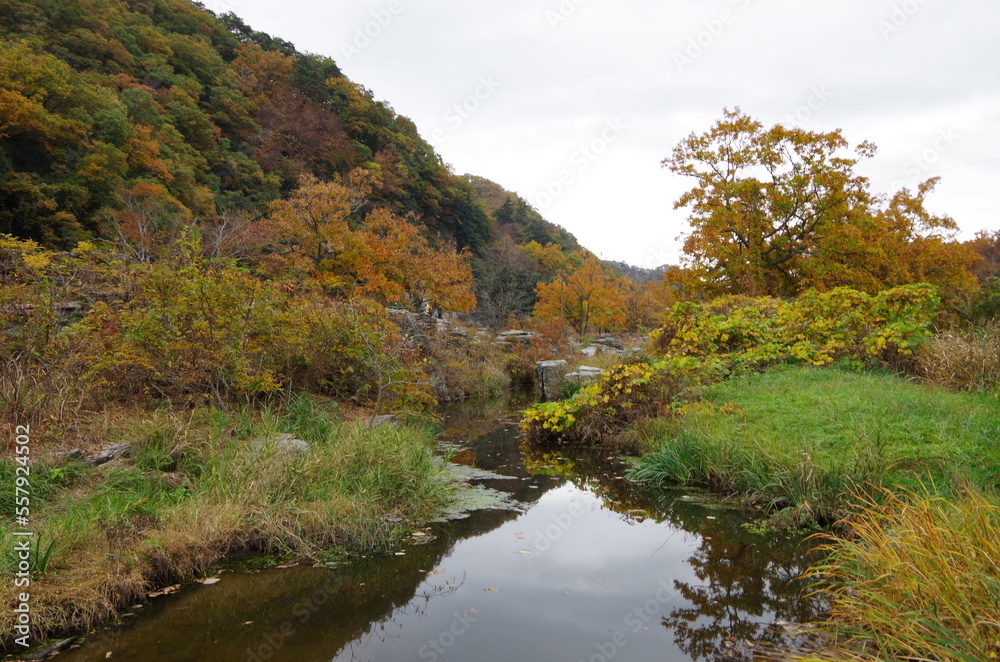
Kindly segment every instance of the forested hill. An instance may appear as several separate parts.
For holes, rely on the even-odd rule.
[[[0,0],[0,231],[62,247],[101,231],[120,209],[132,209],[165,223],[236,215],[247,219],[262,215],[268,202],[287,196],[305,175],[329,181],[362,167],[381,182],[369,202],[414,215],[429,230],[477,251],[490,240],[490,219],[477,202],[469,180],[454,176],[408,118],[402,117],[360,85],[346,78],[332,59],[297,51],[292,44],[253,30],[232,13],[218,17],[189,0]]]
[[[473,187],[477,200],[495,221],[494,234],[506,236],[519,244],[527,244],[533,241],[541,245],[556,244],[566,252],[573,252],[583,250],[575,236],[560,226],[549,222],[525,200],[518,195],[505,189],[500,185],[488,179],[473,175],[463,176]]]

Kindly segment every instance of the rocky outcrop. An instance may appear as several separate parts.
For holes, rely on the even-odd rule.
[[[588,357],[594,357],[601,354],[610,354],[616,356],[622,356],[625,352],[624,344],[618,339],[611,336],[602,336],[593,341],[590,345],[580,350],[580,353]]]
[[[587,366],[580,366],[575,371],[565,375],[565,381],[584,384],[594,381],[601,376],[604,370],[600,368]]]
[[[567,361],[563,360],[556,360],[552,361],[541,361],[536,364],[536,376],[541,392],[543,401],[552,401],[561,399],[562,395],[562,385],[569,370],[569,365]]]

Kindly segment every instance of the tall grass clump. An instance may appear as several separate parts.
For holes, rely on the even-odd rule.
[[[1000,659],[1000,520],[1000,504],[975,490],[951,502],[925,493],[893,494],[885,491],[880,502],[868,501],[860,505],[850,520],[851,538],[834,540],[826,547],[831,556],[817,569],[832,592],[831,624],[825,627],[850,640],[848,648],[876,655],[881,659],[981,662]]]
[[[937,334],[923,350],[915,356],[916,367],[919,375],[928,381],[953,389],[989,393],[1000,396],[1000,322],[995,321],[987,325],[963,331],[954,330]]]

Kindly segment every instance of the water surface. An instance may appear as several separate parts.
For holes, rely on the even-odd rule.
[[[105,660],[318,662],[323,661],[402,662],[416,660],[478,662],[534,660],[605,662],[751,659],[760,642],[784,643],[790,624],[815,619],[817,606],[799,597],[807,564],[800,539],[747,532],[748,514],[681,493],[642,489],[620,478],[622,468],[608,451],[555,448],[531,450],[524,458],[516,424],[502,421],[502,410],[465,409],[453,413],[445,437],[460,447],[455,459],[511,477],[483,482],[490,487],[511,492],[522,504],[521,511],[477,511],[465,520],[433,525],[397,555],[366,559],[335,570],[306,567],[224,573],[216,585],[190,585],[175,594],[158,598],[118,626],[93,634],[84,646],[59,657],[66,662]]]

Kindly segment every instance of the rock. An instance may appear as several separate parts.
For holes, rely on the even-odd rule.
[[[86,461],[94,466],[99,466],[120,458],[124,457],[130,454],[132,446],[131,442],[124,442],[103,447],[98,454],[86,460]]]
[[[594,340],[593,344],[602,345],[612,348],[619,351],[624,351],[624,344],[619,340],[611,336],[603,336]]]
[[[569,365],[567,361],[563,360],[557,360],[553,361],[541,361],[536,364],[536,374],[538,383],[541,390],[543,401],[551,401],[560,399],[562,397],[561,388],[565,375],[568,371]]]
[[[23,656],[21,659],[26,660],[43,660],[66,649],[76,641],[75,637],[62,640]]]
[[[569,373],[565,376],[566,381],[584,384],[594,381],[602,375],[604,370],[600,368],[587,366],[579,366],[576,371]]]
[[[399,427],[399,421],[397,416],[393,415],[382,415],[371,418],[367,427],[372,428],[387,426],[395,429]]]
[[[523,343],[528,342],[539,337],[537,333],[530,332],[522,330],[511,330],[500,333],[496,338],[497,341],[502,342]]]
[[[278,455],[289,456],[297,454],[304,455],[310,451],[310,447],[308,443],[302,440],[295,438],[293,434],[281,433],[276,435],[273,439],[263,438],[258,439],[253,442],[253,450],[258,453],[266,449],[275,451]]]
[[[592,358],[600,354],[620,355],[624,354],[624,350],[619,349],[609,344],[596,340],[594,343],[581,350],[579,350],[582,355]]]

